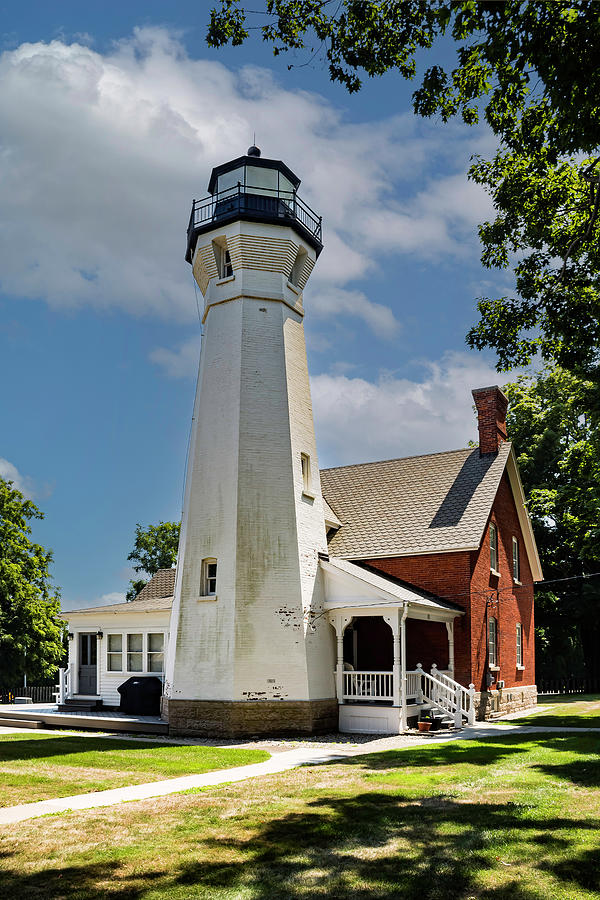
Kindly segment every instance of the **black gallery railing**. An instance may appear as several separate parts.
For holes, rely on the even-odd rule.
[[[295,220],[320,244],[322,240],[322,219],[294,192],[239,184],[201,200],[194,200],[187,233],[188,237],[188,251],[191,251],[194,236],[197,231],[217,221],[242,216],[252,218],[280,220]]]

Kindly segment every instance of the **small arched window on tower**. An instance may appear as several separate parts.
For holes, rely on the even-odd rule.
[[[307,252],[303,247],[299,247],[289,277],[290,283],[297,287],[301,287],[301,281],[304,269]]]
[[[213,558],[208,558],[203,560],[202,565],[202,573],[201,596],[216,596],[217,576],[217,560]]]
[[[220,237],[212,241],[213,250],[219,279],[223,279],[233,277],[234,273],[230,253],[227,246],[227,241],[225,237]]]

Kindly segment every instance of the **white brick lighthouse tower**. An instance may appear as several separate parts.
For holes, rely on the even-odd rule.
[[[194,203],[188,231],[187,257],[204,298],[204,329],[186,485],[163,713],[174,733],[221,734],[225,735],[326,730],[337,726],[332,633],[323,612],[323,588],[317,555],[327,549],[303,327],[303,290],[321,249],[321,220],[296,195],[300,181],[283,162],[261,158],[258,148],[250,147],[248,154],[213,169],[209,185],[210,198]]]

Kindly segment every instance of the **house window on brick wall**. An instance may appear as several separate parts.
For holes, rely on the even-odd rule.
[[[217,560],[209,558],[202,561],[202,585],[201,592],[203,596],[212,596],[216,595],[217,575]]]
[[[490,567],[494,572],[498,572],[498,534],[497,527],[494,523],[490,523]]]
[[[513,565],[513,578],[515,582],[520,582],[520,556],[519,543],[517,538],[513,536],[512,543]]]
[[[488,662],[490,667],[498,665],[497,660],[497,621],[494,617],[490,617],[488,621]]]
[[[523,658],[522,635],[522,624],[517,622],[516,627],[516,662],[518,668],[523,668]]]

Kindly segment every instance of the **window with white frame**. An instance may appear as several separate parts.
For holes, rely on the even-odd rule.
[[[497,666],[497,620],[493,617],[489,617],[488,622],[488,660],[489,666]]]
[[[498,534],[497,527],[494,523],[490,523],[490,567],[494,572],[498,572]]]
[[[164,633],[149,633],[147,636],[147,672],[162,673],[164,668]]]
[[[106,668],[108,672],[132,672],[163,673],[164,666],[165,637],[164,632],[150,632],[148,633],[111,633],[107,635],[107,650]]]
[[[517,622],[516,627],[516,663],[518,667],[523,667],[523,658],[522,635],[522,624]]]
[[[310,482],[311,478],[310,465],[310,456],[304,453],[301,453],[301,469],[303,486],[303,490],[306,494],[310,492]]]
[[[513,536],[512,541],[513,569],[513,578],[515,582],[520,582],[520,556],[519,543],[517,538]]]
[[[230,253],[227,247],[227,243],[225,238],[220,238],[212,242],[213,246],[213,250],[219,278],[222,279],[232,277],[234,273]]]
[[[202,561],[202,583],[201,594],[204,596],[216,596],[217,580],[217,560],[215,559],[209,558]]]
[[[138,633],[127,634],[127,671],[132,672],[139,672],[143,671],[143,634]]]
[[[109,634],[107,637],[107,671],[112,672],[119,672],[123,670],[123,634]]]

